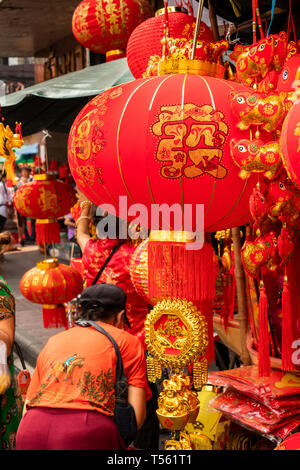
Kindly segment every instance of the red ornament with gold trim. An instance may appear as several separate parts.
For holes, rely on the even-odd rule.
[[[128,41],[126,51],[127,61],[131,72],[136,79],[142,77],[147,68],[150,58],[156,56],[162,56],[162,45],[161,41],[164,34],[164,21],[165,23],[164,8],[156,12],[155,17],[150,18],[138,25],[132,33]],[[174,11],[177,7],[168,7],[168,18],[169,36],[172,38],[184,38],[188,40],[193,39],[196,20],[193,16],[187,14],[181,11]],[[214,42],[212,31],[204,22],[200,22],[199,33],[198,39],[209,42]]]
[[[126,49],[126,45],[130,35],[137,25],[153,15],[153,10],[148,0],[83,0],[77,7],[73,14],[72,25],[73,33],[78,42],[87,48],[95,52],[104,54],[113,50],[119,50],[119,54],[125,53]],[[110,54],[109,60],[113,59]],[[114,58],[119,58],[116,54]]]
[[[57,219],[69,213],[71,207],[76,203],[76,196],[74,190],[68,185],[60,181],[55,180],[52,175],[44,174],[34,174],[34,181],[23,185],[16,191],[13,201],[16,209],[20,214],[26,217],[36,219],[36,243],[43,244],[59,243],[60,239],[60,235],[59,224]]]
[[[37,263],[36,267],[32,268],[24,274],[20,282],[20,289],[23,296],[31,302],[43,305],[43,322],[45,328],[56,328],[67,327],[67,322],[65,308],[62,303],[70,301],[82,292],[83,286],[83,281],[79,272],[72,267],[64,264],[60,264],[56,258],[51,259],[46,259]]]
[[[171,74],[142,79],[109,89],[89,102],[78,115],[74,122],[69,135],[68,150],[69,163],[72,174],[79,188],[89,200],[98,205],[104,202],[112,204],[122,219],[128,218],[127,208],[118,197],[126,196],[129,204],[137,203],[146,205],[149,220],[152,205],[165,203],[169,205],[204,204],[204,230],[210,232],[244,224],[250,221],[249,198],[257,178],[251,175],[244,181],[239,178],[239,170],[231,158],[230,149],[230,139],[250,138],[250,129],[242,131],[237,128],[238,119],[234,115],[229,105],[230,92],[246,90],[242,85],[215,78],[196,75]],[[150,226],[148,219],[140,225]]]

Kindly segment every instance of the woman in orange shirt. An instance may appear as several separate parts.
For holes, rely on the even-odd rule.
[[[36,367],[26,397],[27,410],[21,421],[17,434],[16,445],[17,450],[117,450],[125,447],[114,421],[116,361],[116,354],[112,344],[108,338],[91,327],[74,326],[76,327],[59,333],[50,338],[38,357]],[[138,428],[142,427],[146,412],[146,397],[148,390],[144,349],[139,339],[123,330],[126,299],[126,294],[120,287],[109,284],[98,284],[88,288],[81,294],[81,319],[95,321],[111,335],[119,347],[128,384],[128,401],[133,406]]]

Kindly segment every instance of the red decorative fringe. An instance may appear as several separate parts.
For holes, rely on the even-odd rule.
[[[37,244],[42,245],[46,244],[59,243],[60,241],[60,227],[58,222],[52,222],[42,223],[36,222],[36,240]]]
[[[287,277],[288,276],[284,276],[283,290],[282,295],[282,369],[287,371],[294,370],[293,364],[291,359],[292,355],[292,351],[291,347],[293,340],[292,314],[291,309],[291,302],[289,284]]]
[[[259,377],[270,376],[270,358],[269,341],[268,308],[267,298],[266,294],[265,287],[262,281],[261,282],[259,290],[260,291],[259,304],[259,365]]]
[[[43,306],[42,313],[43,311],[43,320],[44,328],[63,328],[68,329],[68,325],[65,307],[62,305],[58,305],[54,308],[47,308],[47,306]]]

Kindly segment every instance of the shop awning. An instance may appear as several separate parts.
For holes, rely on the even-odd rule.
[[[126,58],[117,60],[93,66],[49,80],[8,95],[0,97],[1,112],[5,119],[5,123],[14,128],[15,122],[17,121],[22,123],[22,132],[24,136],[38,132],[46,128],[50,131],[63,132],[68,132],[77,114],[88,101],[105,90],[123,83],[135,80],[128,67]]]

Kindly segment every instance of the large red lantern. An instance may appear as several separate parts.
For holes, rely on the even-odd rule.
[[[43,305],[43,319],[45,328],[52,328],[67,327],[67,322],[65,309],[62,304],[71,300],[80,294],[83,288],[83,281],[79,272],[72,267],[64,264],[60,264],[56,258],[51,259],[46,259],[37,263],[36,267],[32,268],[24,274],[20,282],[20,289],[23,296],[31,302]]]
[[[110,51],[115,51],[115,58],[117,57],[116,50],[120,50],[125,52],[127,42],[132,32],[138,24],[150,17],[154,13],[148,0],[83,0],[77,7],[73,14],[72,27],[75,38],[85,47],[97,53],[106,53]]]
[[[132,74],[136,79],[142,77],[147,68],[148,64],[150,58],[155,55],[162,56],[162,45],[161,40],[164,35],[164,9],[157,12],[155,17],[150,18],[138,25],[132,33],[128,41],[126,52],[128,65]],[[196,19],[192,16],[179,11],[173,11],[173,7],[169,7],[168,17],[169,31],[170,38],[180,38],[193,39]],[[210,42],[214,41],[212,32],[204,22],[200,22],[198,39]]]
[[[176,203],[184,210],[185,204],[204,204],[205,231],[214,231],[244,224],[251,220],[248,208],[250,195],[257,179],[252,175],[244,181],[239,178],[239,169],[232,160],[230,153],[230,139],[250,138],[250,131],[237,129],[237,120],[230,108],[230,91],[246,90],[242,85],[215,78],[196,75],[175,74],[141,79],[108,90],[95,98],[84,107],[75,120],[69,135],[68,150],[70,169],[80,190],[97,205],[104,202],[112,204],[120,218],[127,218],[128,214],[120,201],[119,196],[127,197],[128,205],[135,203],[144,204],[150,216],[153,205],[165,203],[171,206]]]
[[[284,165],[291,180],[295,183],[300,187],[300,118],[299,114],[300,110],[300,104],[299,100],[297,100],[287,115],[283,123],[281,135],[280,139],[281,149],[283,160]]]
[[[23,216],[36,219],[36,240],[38,244],[57,243],[60,241],[59,225],[57,219],[69,213],[71,207],[75,204],[76,200],[75,193],[71,186],[59,181],[55,180],[53,176],[45,174],[35,174],[33,182],[27,183],[21,186],[16,192],[13,200],[16,210]]]

